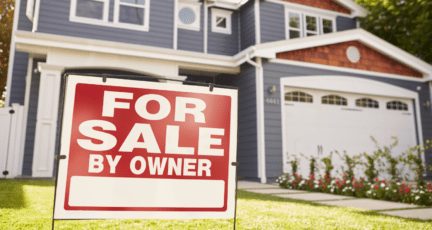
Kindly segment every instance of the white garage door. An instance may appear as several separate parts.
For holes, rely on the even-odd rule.
[[[377,148],[371,137],[375,138],[380,146],[388,146],[395,141],[390,138],[395,135],[399,140],[398,145],[392,149],[393,155],[398,155],[402,152],[408,150],[409,146],[415,146],[417,142],[413,101],[409,99],[367,95],[289,87],[285,87],[285,138],[287,155],[293,155],[300,156],[300,153],[308,157],[325,157],[336,150],[342,154],[345,150],[348,155],[353,156],[365,152],[371,155]],[[301,161],[299,171],[304,176],[309,176],[309,161],[301,157]],[[335,166],[344,165],[334,153],[333,160]],[[357,176],[362,172],[357,169]],[[340,167],[335,167],[334,173]],[[286,171],[291,167],[285,167]]]

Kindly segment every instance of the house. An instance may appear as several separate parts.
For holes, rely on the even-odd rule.
[[[380,145],[389,145],[392,141],[391,136],[397,136],[399,141],[393,152],[397,154],[432,137],[431,91],[432,69],[431,65],[359,28],[358,18],[367,16],[366,10],[350,0],[250,0],[239,3],[217,0],[16,0],[15,13],[7,86],[9,91],[5,104],[21,111],[18,125],[9,134],[2,132],[2,136],[9,136],[16,141],[0,154],[1,171],[7,166],[11,176],[52,177],[59,130],[58,108],[60,103],[61,75],[65,73],[104,73],[161,77],[235,86],[239,87],[239,105],[238,174],[242,179],[264,182],[271,181],[284,170],[289,171],[288,158],[294,155],[325,156],[336,150],[352,155],[376,150],[370,136],[374,137]],[[302,160],[300,166],[301,173],[308,176],[308,161]],[[423,158],[432,165],[432,155],[428,151]]]

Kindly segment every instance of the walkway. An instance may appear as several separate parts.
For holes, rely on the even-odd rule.
[[[321,204],[333,206],[348,207],[352,207],[367,210],[376,211],[383,214],[408,218],[416,218],[424,220],[432,220],[432,208],[422,208],[422,206],[409,204],[385,201],[370,199],[350,197],[348,196],[311,192],[301,190],[285,189],[280,188],[277,184],[263,184],[254,182],[238,181],[238,188],[250,192],[263,194],[267,194],[284,198],[296,199],[300,200],[311,201]]]

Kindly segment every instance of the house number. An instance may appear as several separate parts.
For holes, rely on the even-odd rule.
[[[279,105],[280,104],[279,99],[270,98],[266,98],[266,103],[269,104]]]

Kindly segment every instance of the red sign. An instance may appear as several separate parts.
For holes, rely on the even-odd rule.
[[[61,155],[67,155],[66,159],[60,162],[57,193],[55,219],[85,219],[110,218],[233,218],[233,197],[235,169],[230,163],[236,161],[237,121],[237,90],[216,88],[212,93],[205,87],[151,82],[109,79],[104,84],[100,77],[69,76],[63,123]]]

